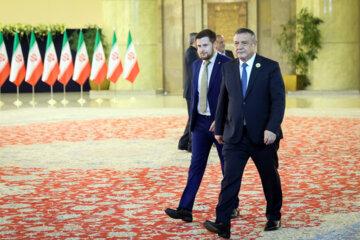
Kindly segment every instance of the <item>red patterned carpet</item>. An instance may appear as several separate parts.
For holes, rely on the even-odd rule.
[[[185,184],[190,154],[176,150],[177,140],[182,132],[185,121],[183,116],[123,118],[61,121],[0,126],[0,239],[217,239],[216,235],[208,232],[201,225],[207,219],[214,220],[214,212],[220,187],[221,173],[215,150],[211,154],[209,164],[194,206],[194,222],[186,223],[168,218],[163,212],[166,207],[176,207]],[[285,137],[280,146],[280,171],[284,196],[282,230],[265,234],[262,230],[266,220],[264,216],[265,201],[257,171],[252,162],[247,165],[240,194],[241,217],[232,221],[232,239],[360,239],[360,233],[360,122],[360,118],[298,117],[285,117],[283,128]]]

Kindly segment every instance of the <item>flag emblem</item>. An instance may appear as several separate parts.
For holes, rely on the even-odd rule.
[[[34,52],[32,55],[31,53],[30,60],[32,62],[36,62],[38,59],[36,54]]]
[[[16,54],[15,60],[17,63],[21,63],[23,60],[23,59],[22,55],[18,54],[17,56]]]
[[[68,53],[64,53],[61,59],[62,61],[66,62],[70,60],[70,57]]]
[[[114,61],[119,59],[119,54],[117,52],[113,52],[111,56],[111,59],[114,60]]]
[[[0,53],[0,62],[4,62],[6,59],[5,54]]]

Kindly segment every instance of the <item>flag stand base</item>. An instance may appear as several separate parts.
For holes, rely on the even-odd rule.
[[[57,103],[55,99],[51,98],[48,102],[48,104],[52,106],[56,104]]]
[[[21,100],[17,99],[17,100],[13,102],[14,105],[18,107],[19,107],[23,104]]]
[[[65,98],[62,100],[61,99],[61,103],[65,106],[70,102]]]
[[[97,98],[96,101],[99,105],[100,104],[104,102],[105,101],[101,98]]]
[[[86,102],[87,101],[83,98],[79,98],[81,99],[78,99],[78,103],[81,105],[85,104]]]
[[[28,103],[34,107],[37,103],[35,100],[36,99],[33,99]]]

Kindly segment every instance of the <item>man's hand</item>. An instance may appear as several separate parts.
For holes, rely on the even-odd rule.
[[[215,121],[213,121],[209,129],[210,132],[214,132],[215,128]]]
[[[223,137],[222,135],[215,135],[215,139],[217,140],[219,144],[224,144]]]
[[[273,133],[273,132],[266,130],[264,132],[264,141],[265,145],[269,145],[273,143],[274,143],[274,142],[276,139],[276,134]]]

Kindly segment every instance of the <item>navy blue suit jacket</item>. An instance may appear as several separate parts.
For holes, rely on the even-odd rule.
[[[251,72],[247,90],[244,99],[242,93],[242,86],[240,78],[239,59],[232,60],[231,62],[224,64],[222,70],[223,80],[219,97],[219,102],[217,108],[215,130],[215,135],[222,135],[225,143],[238,143],[241,139],[243,132],[244,118],[246,122],[247,134],[254,144],[264,144],[264,131],[268,130],[276,134],[278,139],[282,138],[281,123],[283,119],[285,108],[285,88],[279,66],[277,62],[261,56],[257,54]]]
[[[215,115],[217,106],[218,98],[220,90],[222,78],[222,73],[221,68],[223,63],[230,61],[231,59],[227,57],[220,54],[217,54],[213,68],[211,74],[208,90],[207,97],[212,118],[215,119]],[[199,101],[198,88],[199,74],[201,66],[203,60],[198,58],[193,64],[192,92],[191,103],[190,126],[191,131],[193,131],[198,115],[197,106]]]

